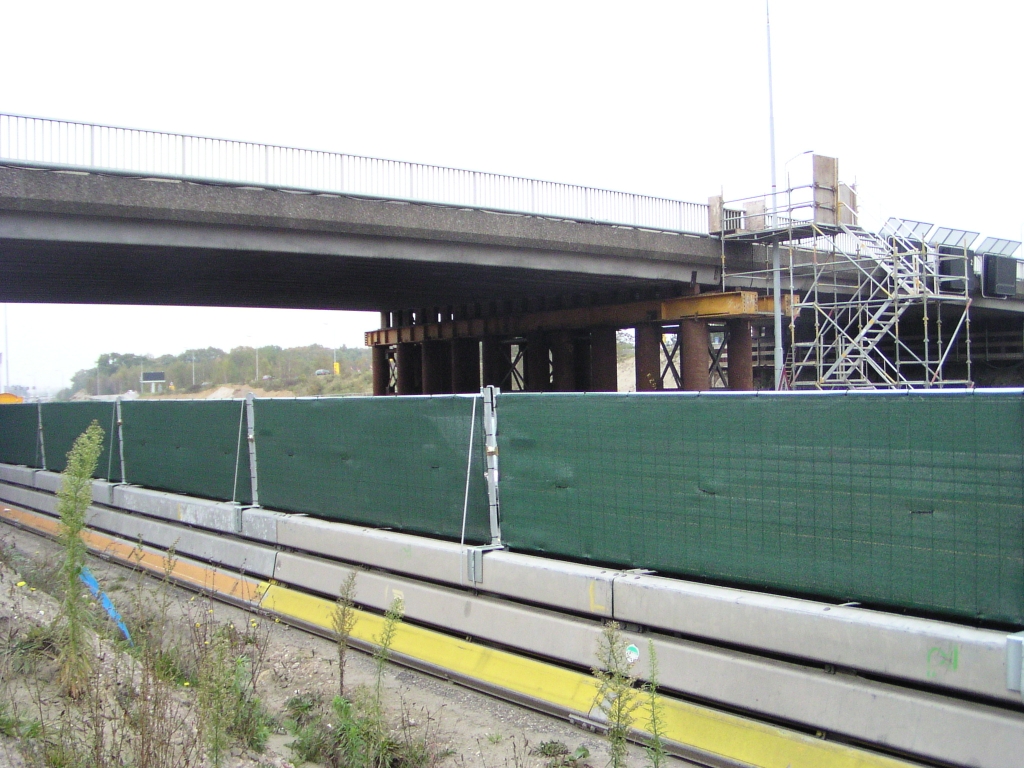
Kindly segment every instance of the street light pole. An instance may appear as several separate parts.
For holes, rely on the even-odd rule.
[[[773,313],[774,327],[774,390],[782,389],[784,370],[784,356],[782,335],[781,298],[781,267],[779,242],[775,240],[772,246],[772,284],[774,309]],[[771,225],[776,227],[778,214],[775,145],[775,133],[772,68],[770,24],[770,9],[769,0],[766,1],[767,65],[768,75],[770,154],[771,165],[772,213]]]

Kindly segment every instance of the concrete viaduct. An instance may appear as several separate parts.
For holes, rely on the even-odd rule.
[[[604,391],[616,388],[615,333],[618,328],[636,328],[638,390],[661,389],[672,376],[678,389],[708,390],[715,365],[733,389],[752,389],[752,326],[767,319],[771,307],[754,293],[723,285],[722,272],[742,272],[764,257],[757,245],[722,242],[709,236],[465,207],[138,174],[62,168],[0,161],[0,301],[232,306],[380,311],[381,328],[366,335],[373,352],[375,394],[469,392],[486,383],[530,390]],[[680,370],[663,360],[663,332],[673,332],[681,345]],[[709,345],[709,321],[727,328],[727,352]]]

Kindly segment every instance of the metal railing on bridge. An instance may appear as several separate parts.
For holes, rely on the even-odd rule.
[[[6,114],[0,114],[0,162],[131,174],[420,202],[694,234],[708,234],[707,205],[644,195],[461,169],[256,143]]]

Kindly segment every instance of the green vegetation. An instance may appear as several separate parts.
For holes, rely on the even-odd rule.
[[[286,726],[295,737],[290,747],[297,761],[318,763],[329,768],[427,768],[437,765],[451,753],[438,747],[429,728],[414,729],[410,720],[404,713],[399,728],[392,728],[387,719],[383,699],[382,679],[390,656],[390,649],[404,615],[402,599],[396,596],[387,612],[374,654],[375,674],[372,688],[359,688],[351,698],[335,695],[327,711],[321,698],[308,694],[299,694],[286,703]],[[334,618],[336,637],[347,637],[354,623],[346,623],[351,611],[351,599],[354,595],[354,573],[342,586]]]
[[[92,480],[102,446],[104,430],[94,421],[75,441],[72,449],[68,454],[61,487],[58,493],[58,510],[60,518],[59,540],[65,553],[61,569],[63,593],[56,625],[59,651],[58,659],[61,685],[72,699],[77,699],[83,692],[92,673],[94,655],[89,636],[87,602],[80,579],[87,551],[81,533],[85,526],[85,514],[92,500]]]
[[[630,647],[617,622],[611,621],[606,623],[599,639],[596,654],[598,665],[591,671],[599,683],[595,703],[607,719],[611,768],[625,768],[627,755],[627,740],[634,721],[635,712],[641,705],[635,685],[637,678],[632,668],[635,659],[630,659]]]
[[[544,768],[590,768],[589,764],[584,761],[591,755],[585,746],[581,746],[571,753],[567,745],[560,741],[555,740],[543,742],[531,752],[534,754],[549,758]]]
[[[352,570],[341,585],[332,618],[332,627],[337,647],[339,674],[339,696],[345,696],[344,682],[346,661],[351,633],[355,625],[357,618],[354,602],[357,572]]]
[[[84,391],[89,394],[119,394],[132,390],[139,391],[141,371],[164,371],[169,383],[174,382],[176,393],[194,393],[217,386],[258,386],[268,391],[288,390],[297,395],[322,395],[368,393],[372,391],[371,350],[363,347],[330,349],[319,345],[283,349],[274,345],[258,348],[259,377],[257,379],[257,348],[239,347],[227,352],[214,348],[188,350],[181,354],[150,357],[131,354],[109,353],[100,355],[95,366],[79,371],[73,376],[71,386],[58,394],[57,399],[68,399],[77,392]],[[333,375],[334,359],[339,363],[339,375]],[[328,371],[330,375],[316,376],[316,370]]]
[[[648,640],[649,669],[649,681],[642,686],[642,690],[645,700],[644,705],[647,717],[646,729],[651,736],[645,749],[649,765],[653,768],[660,768],[667,763],[667,753],[664,743],[664,726],[661,706],[657,694],[659,683],[659,667],[653,641]]]

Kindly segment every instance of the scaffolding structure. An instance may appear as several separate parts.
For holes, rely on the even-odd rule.
[[[719,197],[711,200],[711,223],[718,226],[723,246],[730,241],[754,243],[786,252],[784,275],[795,313],[789,329],[785,382],[791,389],[909,389],[971,386],[970,339],[971,290],[974,277],[973,254],[968,250],[977,233],[948,229],[910,220],[890,219],[878,234],[858,226],[856,190],[838,181],[838,164],[834,158],[813,156],[813,182],[779,192],[772,205],[763,197],[725,203]],[[967,349],[955,374],[947,364],[959,342]],[[770,269],[744,273],[753,280],[760,278],[767,287],[771,281]]]

